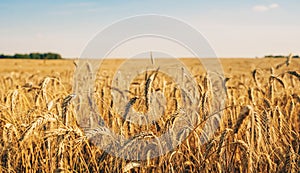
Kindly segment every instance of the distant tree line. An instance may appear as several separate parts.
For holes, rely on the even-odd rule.
[[[267,55],[263,57],[267,58],[286,58],[286,56],[280,55]],[[300,58],[299,55],[295,55],[293,56],[291,57],[293,58]]]
[[[62,59],[61,55],[56,53],[31,53],[29,54],[22,54],[8,55],[0,54],[0,59],[5,59],[3,58],[10,59]]]

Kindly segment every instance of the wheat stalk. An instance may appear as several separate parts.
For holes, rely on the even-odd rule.
[[[252,109],[252,107],[248,105],[243,107],[241,112],[240,113],[236,122],[234,126],[234,133],[238,133],[238,131],[241,126],[243,122],[250,113],[250,112]]]

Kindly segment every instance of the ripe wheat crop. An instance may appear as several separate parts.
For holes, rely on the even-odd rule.
[[[73,77],[75,67],[72,60],[60,60],[50,61],[0,60],[0,172],[292,172],[297,173],[300,169],[300,75],[300,59],[288,59],[289,63],[282,65],[284,59],[221,59],[225,74],[224,83],[226,87],[226,106],[221,110],[222,116],[218,119],[220,123],[218,128],[211,138],[202,139],[200,135],[203,131],[204,125],[215,113],[209,108],[213,105],[212,94],[212,85],[207,79],[207,73],[191,59],[181,60],[187,65],[198,85],[200,110],[198,110],[197,125],[192,129],[177,134],[172,137],[184,140],[171,151],[154,158],[148,157],[145,161],[133,160],[128,160],[116,157],[96,146],[97,142],[105,142],[105,139],[91,137],[95,132],[85,133],[76,121],[76,107],[72,91]],[[124,93],[111,85],[115,71],[123,60],[108,60],[103,62],[103,67],[97,75],[96,79],[94,99],[99,112],[108,128],[114,133],[133,139],[131,143],[126,144],[124,150],[120,151],[123,155],[130,154],[126,152],[126,147],[134,145],[134,139],[156,139],[177,123],[181,123],[180,109],[184,102],[191,102],[195,100],[183,100],[181,91],[171,78],[165,76],[158,70],[139,74],[130,84],[130,89]],[[112,100],[111,90],[121,92],[131,101],[126,105],[125,114],[131,109],[144,113],[149,111],[154,101],[158,105],[154,114],[162,114],[156,121],[148,122],[146,118],[141,117],[140,121],[146,121],[143,125],[134,124],[118,115],[112,105],[118,100]],[[153,90],[161,94],[150,101]],[[140,152],[146,156],[150,153],[159,151],[146,150]],[[153,145],[161,146],[160,141],[154,140]],[[100,133],[111,133],[103,129],[99,129]],[[139,151],[141,147],[137,145],[135,150]],[[163,95],[166,99],[160,99]]]

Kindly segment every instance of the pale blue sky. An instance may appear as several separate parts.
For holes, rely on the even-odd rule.
[[[188,23],[197,29],[207,38],[219,57],[249,57],[262,56],[268,54],[287,54],[291,52],[295,54],[300,54],[300,0],[294,0],[214,0],[210,1],[206,0],[189,0],[185,1],[173,0],[139,0],[123,1],[119,0],[115,1],[77,0],[29,0],[25,1],[17,0],[0,0],[0,53],[11,54],[18,53],[41,52],[55,52],[60,53],[65,57],[79,57],[81,52],[92,37],[102,29],[112,23],[123,18],[136,15],[147,14],[156,14],[172,16]]]

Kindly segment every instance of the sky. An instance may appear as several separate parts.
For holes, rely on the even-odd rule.
[[[300,54],[300,0],[210,0],[188,0],[184,1],[174,0],[132,0],[128,1],[118,0],[107,1],[93,0],[29,0],[25,1],[17,0],[0,0],[0,54],[8,54],[38,52],[53,52],[60,53],[63,57],[70,58],[80,57],[88,44],[95,36],[99,32],[113,23],[122,19],[132,16],[147,14],[154,14],[170,16],[180,20],[190,25],[200,32],[207,40],[215,52],[218,57],[260,57],[271,54],[281,54],[286,55],[290,53],[296,54]],[[181,51],[173,45],[175,56],[191,56],[185,51]],[[112,56],[128,56],[125,51],[131,47],[124,43],[123,48],[123,53],[116,53]],[[152,39],[152,42],[160,41]]]

